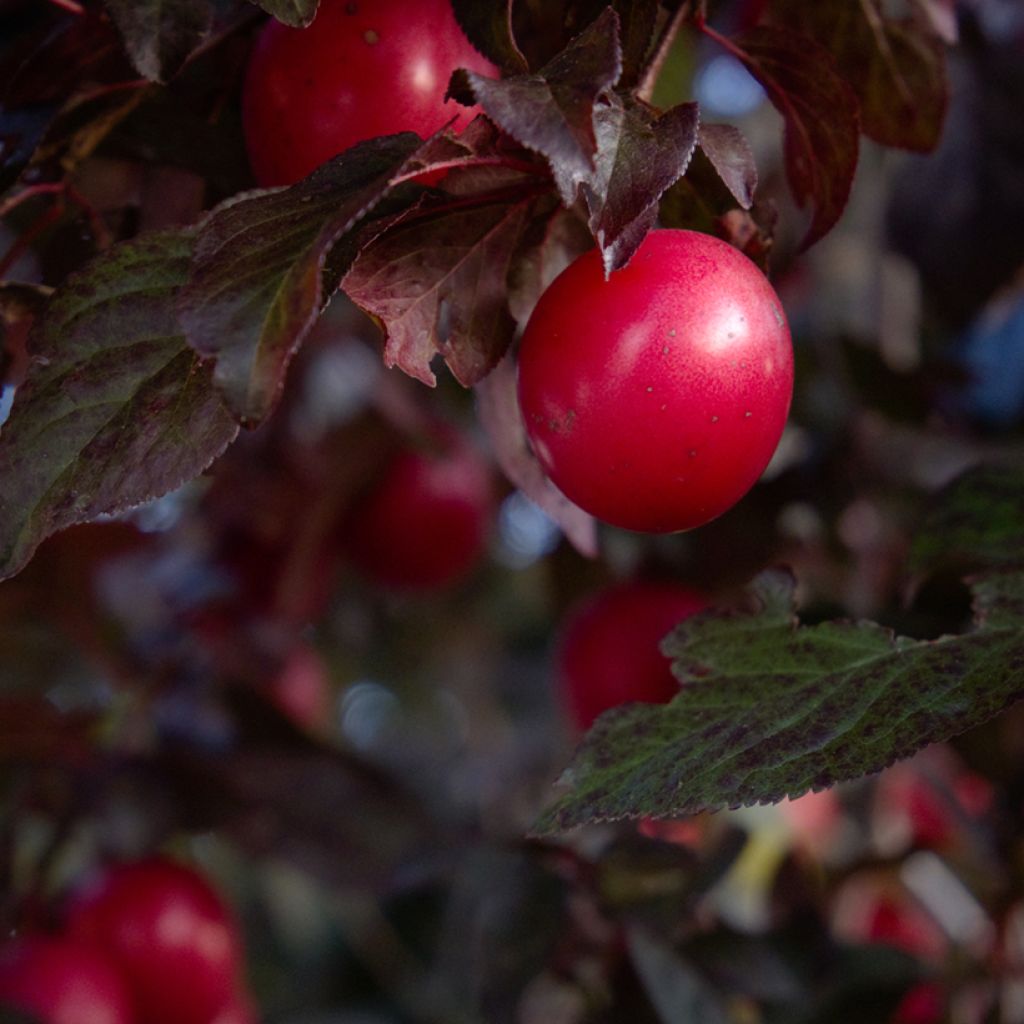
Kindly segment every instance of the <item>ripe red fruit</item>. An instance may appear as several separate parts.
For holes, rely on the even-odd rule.
[[[237,928],[222,900],[203,877],[188,867],[163,859],[153,859],[111,868],[97,883],[76,895],[69,910],[67,929],[70,935],[108,953],[128,983],[140,1020],[148,1024],[208,1024],[236,995],[241,967],[241,943]]]
[[[456,22],[448,0],[323,0],[313,23],[305,29],[291,29],[273,20],[267,23],[252,52],[243,93],[243,123],[252,166],[258,182],[265,186],[290,184],[311,172],[315,167],[362,140],[409,130],[428,137],[456,116],[458,127],[468,123],[475,112],[443,99],[451,73],[460,67],[494,76],[497,70],[471,46]]]
[[[99,951],[65,938],[34,936],[15,940],[0,950],[0,1005],[24,1011],[37,1017],[42,1024],[133,1024],[135,1018],[126,986],[112,962]]]
[[[355,566],[377,585],[396,590],[430,590],[448,585],[465,577],[478,562],[485,548],[492,518],[493,500],[490,467],[466,440],[445,434],[438,449],[402,452],[392,461],[375,487],[357,502],[346,522],[346,543]]]
[[[546,289],[527,325],[519,355],[519,402],[534,451],[551,479],[569,498],[601,520],[624,528],[659,533],[690,529],[710,521],[736,503],[758,479],[778,444],[788,413],[792,390],[793,360],[790,335],[778,296],[758,268],[735,248],[708,235],[683,230],[661,230],[650,233],[629,264],[605,281],[599,252],[592,250],[575,261]]]
[[[679,684],[671,672],[669,659],[660,652],[659,643],[678,623],[706,606],[706,599],[698,593],[674,584],[653,582],[631,582],[611,587],[589,598],[572,612],[561,629],[556,650],[556,668],[562,696],[578,727],[586,730],[604,710],[632,701],[652,703],[668,702],[679,690]]]

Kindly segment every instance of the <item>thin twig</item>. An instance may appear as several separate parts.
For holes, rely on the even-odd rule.
[[[643,74],[637,90],[637,97],[645,102],[650,103],[659,77],[680,29],[689,16],[691,8],[691,0],[684,0],[674,14],[660,39],[655,53]]]

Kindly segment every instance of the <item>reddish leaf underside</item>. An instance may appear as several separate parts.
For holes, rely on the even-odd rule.
[[[761,27],[732,41],[737,54],[762,85],[785,121],[784,152],[788,180],[798,205],[811,205],[812,217],[802,245],[806,248],[827,234],[839,219],[849,197],[858,158],[859,133],[858,106],[855,93],[839,73],[830,52],[810,37],[775,27]]]

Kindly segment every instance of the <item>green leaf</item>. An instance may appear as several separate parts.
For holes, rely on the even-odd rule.
[[[119,30],[132,63],[142,76],[152,81],[165,81],[176,73],[203,39],[212,24],[213,10],[210,0],[104,0],[111,18]]]
[[[800,627],[793,616],[793,579],[778,571],[760,576],[752,591],[758,608],[751,614],[704,613],[682,623],[663,644],[683,689],[668,705],[629,704],[601,715],[561,780],[564,792],[535,825],[539,834],[554,833],[588,823],[641,816],[678,816],[714,809],[772,802],[875,772],[933,742],[944,740],[984,721],[1024,695],[1024,574],[1008,573],[977,581],[974,590],[976,621],[972,632],[928,642],[899,638],[874,623],[830,622]]]
[[[279,21],[289,26],[296,28],[306,27],[312,22],[318,9],[320,0],[253,0],[261,7]]]
[[[393,190],[390,181],[423,143],[415,133],[405,133],[358,144],[292,187],[243,194],[223,202],[200,224],[190,278],[180,297],[180,317],[190,343],[202,355],[216,359],[215,382],[238,419],[251,424],[259,422],[272,410],[282,387],[288,363],[335,290],[341,276],[358,251],[352,234]],[[407,206],[420,193],[408,185],[396,204]]]
[[[1024,566],[1024,467],[1002,465],[982,465],[969,470],[957,478],[938,495],[934,505],[915,534],[910,560],[912,570],[923,572],[949,567],[958,567],[975,570]]]
[[[32,360],[25,383],[17,390],[11,416],[0,432],[0,579],[20,570],[43,538],[69,525],[128,508],[168,492],[203,471],[231,441],[238,430],[213,387],[209,369],[202,365],[181,335],[175,311],[175,297],[186,276],[192,244],[191,234],[168,232],[124,243],[97,257],[69,279],[55,295],[28,339]]]

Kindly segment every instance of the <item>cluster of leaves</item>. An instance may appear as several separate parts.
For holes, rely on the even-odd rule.
[[[927,150],[938,138],[946,101],[942,48],[917,2],[908,20],[890,18],[878,0],[807,5],[771,0],[757,25],[731,37],[710,26],[702,4],[661,5],[654,0],[538,5],[459,1],[453,7],[471,42],[504,71],[500,80],[458,70],[449,95],[484,112],[459,136],[446,129],[427,141],[409,133],[365,141],[289,188],[231,192],[192,225],[136,235],[121,222],[113,245],[101,220],[91,232],[100,252],[46,289],[0,285],[7,363],[20,366],[13,407],[0,435],[0,576],[20,571],[44,537],[161,495],[202,472],[247,428],[264,424],[280,400],[290,362],[339,288],[383,327],[383,362],[431,385],[439,358],[462,385],[479,387],[481,411],[509,477],[552,509],[582,549],[594,549],[594,526],[552,492],[517,434],[507,353],[520,323],[555,268],[596,242],[610,274],[625,264],[654,224],[715,229],[757,255],[771,246],[754,204],[756,173],[749,148],[735,127],[704,122],[692,101],[656,110],[649,95],[666,50],[679,30],[699,31],[746,65],[785,119],[784,162],[794,198],[812,209],[805,245],[822,237],[837,221],[851,189],[861,132],[884,145]],[[990,716],[1020,694],[1019,647],[1014,638],[1019,585],[1012,576],[978,583],[976,632],[940,642],[897,640],[873,625],[793,627],[790,586],[769,576],[757,590],[757,614],[732,618],[710,615],[682,629],[671,646],[685,690],[670,707],[615,712],[599,723],[566,777],[571,789],[537,826],[542,832],[639,813],[666,815],[780,798],[876,769]],[[102,146],[138,147],[136,111],[157,111],[208,55],[243,37],[253,12],[228,2],[111,3],[53,21],[9,57],[2,113],[18,142],[3,151],[8,213],[41,198],[84,209],[73,174]],[[90,54],[57,84],[32,85],[65,51]],[[261,6],[291,25],[309,22],[316,4],[267,2]],[[446,171],[437,186],[423,186],[423,174]]]
[[[701,123],[695,103],[658,111],[643,100],[659,55],[689,8],[666,12],[651,0],[612,7],[568,5],[562,24],[585,26],[572,39],[514,30],[510,4],[456,4],[456,11],[472,42],[506,72],[500,81],[465,71],[453,76],[450,94],[486,113],[460,137],[446,131],[425,142],[411,135],[369,141],[341,155],[292,188],[231,197],[209,212],[197,227],[120,244],[69,278],[42,311],[30,348],[37,356],[0,441],[0,471],[9,483],[0,504],[0,571],[9,574],[23,565],[40,539],[64,526],[133,505],[173,488],[208,465],[233,438],[227,416],[250,427],[266,419],[280,394],[289,361],[338,286],[384,325],[386,363],[433,384],[432,360],[439,354],[463,385],[476,385],[499,363],[516,333],[512,307],[528,308],[540,282],[529,269],[567,239],[554,229],[563,207],[577,213],[601,249],[609,272],[624,265],[659,216],[659,199],[683,176],[698,145],[721,177],[713,203],[748,209],[757,176],[743,137],[732,127]],[[772,4],[769,24],[733,41],[717,36],[697,12],[695,22],[744,61],[785,116],[787,167],[796,198],[814,208],[808,243],[833,226],[846,200],[856,163],[858,108],[866,132],[888,143],[924,148],[936,138],[944,102],[941,50],[920,25],[889,21],[873,3],[844,19],[823,4],[813,25],[793,29],[794,5]],[[111,3],[107,9],[139,74],[156,81],[174,74],[197,47],[210,46],[233,25],[231,6],[196,0],[180,5]],[[120,98],[110,106],[108,85],[103,113],[75,133],[67,149],[87,153],[144,94],[143,88],[113,90]],[[291,24],[307,24],[316,5],[267,3],[268,11]],[[66,45],[85,46],[82,33],[103,31],[97,15],[58,35]],[[417,174],[434,169],[450,172],[437,190],[415,185]],[[153,318],[166,341],[159,364],[153,360]],[[913,109],[907,119],[888,102],[894,88]],[[111,350],[124,377],[115,383],[102,361]],[[126,298],[145,293],[145,313]],[[40,146],[52,148],[53,124]]]

